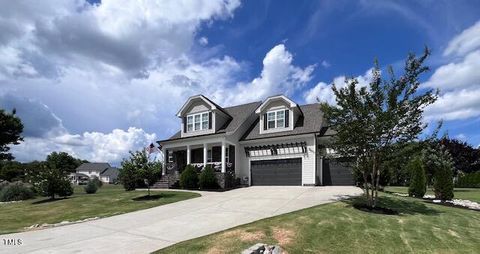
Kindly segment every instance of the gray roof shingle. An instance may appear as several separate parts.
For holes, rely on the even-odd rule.
[[[109,176],[111,178],[117,178],[119,174],[119,172],[118,168],[112,167],[110,167],[108,168],[99,175],[104,176]]]
[[[220,133],[233,132],[237,130],[243,122],[245,122],[250,115],[260,106],[262,102],[261,101],[255,102],[229,107],[222,108],[226,113],[232,117],[232,119],[228,120],[225,125],[220,128],[216,133],[203,135],[203,136],[214,135]],[[186,139],[190,137],[181,138],[181,132],[179,131],[168,139],[163,141],[182,139]],[[197,135],[192,137],[198,137]]]
[[[84,163],[75,169],[78,171],[80,170],[85,171],[95,171],[102,172],[106,169],[112,167],[107,163]]]
[[[320,108],[319,104],[315,103],[316,104],[310,104],[298,106],[303,113],[303,117],[300,117],[291,131],[285,131],[272,133],[260,134],[259,127],[260,129],[259,118],[253,125],[244,135],[240,140],[250,140],[268,138],[287,136],[294,135],[298,135],[310,133],[320,132],[323,122],[323,113]]]

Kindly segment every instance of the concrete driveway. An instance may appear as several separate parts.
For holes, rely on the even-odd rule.
[[[0,248],[0,253],[147,253],[183,241],[217,232],[233,227],[269,217],[286,213],[321,204],[332,202],[343,197],[362,194],[361,189],[354,187],[272,187],[255,187],[243,188],[225,192],[201,192],[202,197],[192,199],[144,210],[83,223],[41,230],[5,235],[1,235],[1,239],[20,239],[24,243],[19,246],[4,246],[2,240]]]

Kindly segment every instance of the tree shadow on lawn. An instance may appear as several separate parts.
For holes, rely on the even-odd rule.
[[[377,205],[379,207],[390,209],[395,211],[399,213],[398,215],[412,215],[416,214],[429,215],[437,215],[442,212],[423,204],[425,203],[421,200],[412,200],[412,201],[400,198],[392,197],[386,197],[384,196],[379,198]],[[357,197],[357,198],[345,200],[341,201],[353,207],[367,203],[364,197]],[[360,209],[362,211],[369,212],[363,209]],[[371,212],[379,214],[373,211]]]
[[[167,198],[175,196],[175,194],[169,193],[160,193],[162,194],[147,195],[136,197],[131,199],[134,201],[148,201],[157,200],[161,198]]]
[[[42,204],[46,203],[50,203],[64,200],[75,198],[76,197],[66,197],[62,198],[57,198],[53,199],[49,198],[44,199],[32,202],[31,204],[34,205]]]

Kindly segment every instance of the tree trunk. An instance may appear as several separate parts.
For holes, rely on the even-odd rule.
[[[377,184],[376,180],[377,176],[377,158],[375,153],[372,157],[372,172],[371,176],[372,188],[372,207],[374,207],[376,206],[377,190]]]
[[[367,206],[371,206],[370,199],[368,181],[368,176],[367,171],[365,171],[363,172],[364,184],[364,190],[366,197]]]

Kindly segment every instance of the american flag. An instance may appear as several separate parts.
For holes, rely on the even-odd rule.
[[[148,154],[149,154],[161,151],[158,149],[160,148],[155,147],[153,143],[150,144],[150,145],[145,148],[147,149],[145,149]]]

